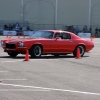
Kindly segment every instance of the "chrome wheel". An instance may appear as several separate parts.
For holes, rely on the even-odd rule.
[[[76,47],[73,53],[73,54],[76,58],[77,52],[78,47],[80,50],[80,56],[82,57],[84,55],[85,51],[85,47],[81,45],[80,45]]]
[[[82,46],[77,47],[80,49],[80,55],[83,56],[85,51],[84,47]]]
[[[41,57],[42,51],[42,49],[40,45],[36,45],[32,47],[30,51],[30,54],[32,58],[34,57],[38,58]]]
[[[36,57],[40,57],[42,52],[41,49],[41,47],[40,46],[36,46],[34,49],[34,54]]]

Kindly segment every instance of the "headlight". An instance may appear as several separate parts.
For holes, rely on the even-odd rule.
[[[23,42],[19,42],[18,46],[20,47],[24,47],[24,43]]]
[[[5,42],[1,40],[0,43],[1,46],[5,46]]]

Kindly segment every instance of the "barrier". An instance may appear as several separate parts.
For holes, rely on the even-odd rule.
[[[78,33],[78,36],[84,38],[90,38],[91,37],[91,33]]]
[[[12,36],[10,35],[15,36],[17,35],[17,32],[15,31],[3,31],[3,35],[6,36]]]
[[[26,36],[30,36],[34,34],[34,31],[25,31],[22,33]]]

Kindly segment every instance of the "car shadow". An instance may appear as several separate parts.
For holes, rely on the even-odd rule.
[[[11,60],[11,57],[9,56],[0,56],[0,58],[10,58]]]
[[[58,56],[48,55],[44,55],[39,58],[31,58],[29,55],[29,59],[55,59],[68,58],[76,58],[72,55],[68,55]],[[15,59],[25,59],[25,56],[19,56],[15,57],[5,56],[0,56],[0,58]],[[85,56],[85,55],[81,58],[85,58],[90,56]]]

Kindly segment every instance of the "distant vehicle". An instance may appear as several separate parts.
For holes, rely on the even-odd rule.
[[[15,57],[19,54],[25,54],[27,49],[29,51],[29,55],[31,55],[31,57],[37,57],[35,58],[42,57],[40,56],[46,54],[51,54],[55,56],[71,54],[71,53],[76,57],[77,52],[77,48],[81,49],[80,50],[80,54],[81,58],[84,54],[84,53],[89,51],[93,49],[94,45],[94,43],[92,41],[84,39],[78,36],[71,32],[64,31],[58,30],[38,30],[40,31],[36,31],[31,37],[25,38],[17,38],[15,39],[11,38],[7,38],[3,40],[1,40],[1,45],[5,52],[7,52],[9,56],[14,57]]]

